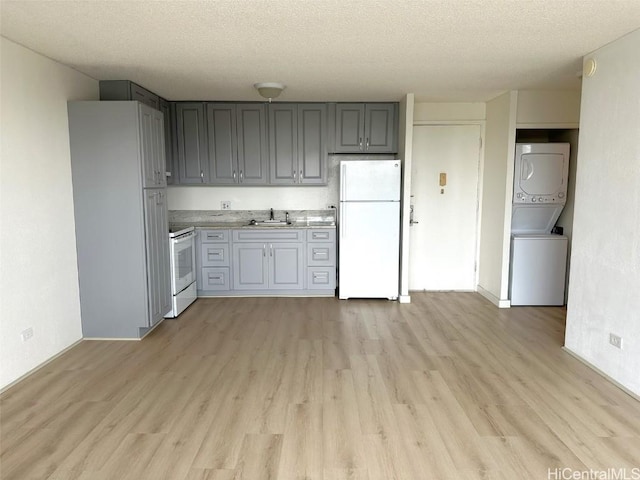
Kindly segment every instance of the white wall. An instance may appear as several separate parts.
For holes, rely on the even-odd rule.
[[[515,146],[515,121],[518,92],[508,92],[486,103],[486,122],[484,156],[484,162],[481,183],[482,187],[481,200],[480,242],[478,268],[478,291],[495,304],[501,306],[508,306],[508,278],[509,268],[511,200],[513,171],[513,154]]]
[[[569,170],[568,187],[565,207],[556,224],[563,228],[563,234],[568,237],[568,245],[567,278],[565,292],[565,304],[568,297],[568,283],[571,266],[570,261],[573,237],[573,227],[575,203],[575,197],[578,150],[579,133],[577,129],[563,131],[557,135],[553,136],[552,141],[557,142],[566,142],[571,144],[571,148],[569,164]]]
[[[566,347],[635,393],[640,395],[640,145],[640,55],[640,29],[588,55],[597,61],[595,76],[583,80],[577,176],[570,280],[565,343]],[[610,331],[623,337],[623,350],[618,349],[609,344]]]
[[[327,186],[257,187],[229,187],[219,186],[199,187],[189,186],[185,187],[173,186],[168,187],[168,206],[170,210],[221,210],[220,202],[224,200],[231,200],[231,210],[267,210],[271,208],[282,210],[292,209],[303,210],[326,209],[329,204],[337,206],[339,199],[338,191],[339,177],[338,167],[340,158],[345,156],[330,156],[328,157],[327,180]]]
[[[71,178],[67,110],[67,99],[98,99],[98,82],[69,68],[0,37],[2,146],[0,165],[0,362],[0,388],[4,387],[82,338],[81,326]],[[23,343],[20,332],[33,327],[33,338]]]
[[[532,126],[536,128],[564,128],[577,127],[580,120],[580,91],[533,91],[519,90],[517,101],[517,114],[516,119],[517,127],[524,128],[528,126]]]
[[[415,103],[413,122],[440,122],[484,120],[486,116],[486,103]]]

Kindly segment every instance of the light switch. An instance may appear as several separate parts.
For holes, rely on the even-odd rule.
[[[439,184],[442,188],[442,186],[446,186],[447,180],[447,174],[445,173],[440,173],[439,178]]]

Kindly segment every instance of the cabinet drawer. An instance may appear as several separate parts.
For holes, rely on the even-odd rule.
[[[311,290],[314,289],[335,289],[336,272],[334,267],[309,267],[307,270],[307,289]]]
[[[202,290],[230,290],[230,269],[228,268],[204,267],[206,268],[202,268]]]
[[[334,229],[311,229],[307,231],[307,242],[335,242],[335,238],[336,230]]]
[[[225,266],[228,267],[230,264],[230,249],[228,244],[201,244],[201,267]]]
[[[268,229],[270,230],[258,229],[243,229],[233,230],[233,242],[288,242],[300,242],[304,240],[303,236],[304,232],[303,230],[284,229],[275,229]]]
[[[201,243],[228,243],[229,239],[229,230],[201,230],[200,233]]]
[[[335,244],[331,243],[310,243],[307,247],[307,265],[312,266],[331,266],[335,265]]]

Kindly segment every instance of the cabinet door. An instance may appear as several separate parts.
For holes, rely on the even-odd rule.
[[[298,182],[302,184],[322,184],[326,183],[326,161],[327,157],[326,144],[326,104],[300,104],[298,108],[298,165],[299,169],[298,176]]]
[[[165,155],[164,132],[164,125],[162,113],[147,106],[143,105],[139,105],[139,123],[141,148],[143,188],[162,187],[166,186],[166,178],[164,173]]]
[[[162,167],[163,176],[166,184],[174,184],[173,175],[177,174],[173,170],[173,155],[174,135],[172,129],[172,119],[171,110],[169,102],[163,99],[160,99],[159,104],[159,108],[163,116],[164,140],[164,149],[165,161]],[[166,176],[168,172],[170,175]]]
[[[366,104],[365,109],[365,151],[369,153],[392,153],[397,151],[395,144],[395,104]]]
[[[201,103],[179,103],[176,107],[179,183],[184,184],[200,184],[208,182],[209,176],[207,156],[205,132],[204,105]]]
[[[237,116],[238,168],[238,179],[240,184],[268,184],[268,156],[266,126],[266,113],[264,104],[243,104],[237,106],[236,112]]]
[[[165,130],[165,126],[163,113],[158,110],[152,110],[152,131],[153,153],[153,169],[157,173],[155,185],[159,187],[166,187],[166,153]]]
[[[335,153],[356,153],[363,152],[364,146],[364,125],[365,119],[364,104],[359,103],[357,104],[336,104],[336,112]]]
[[[257,290],[266,289],[268,285],[268,262],[267,251],[268,245],[265,243],[235,243],[233,246],[233,257],[232,261],[233,275],[233,284],[235,290]]]
[[[160,313],[162,317],[170,311],[172,307],[171,278],[170,259],[170,241],[168,233],[169,228],[168,223],[168,207],[165,188],[160,193],[158,204],[158,233],[158,241],[160,245],[158,262],[160,266],[159,270],[160,274],[157,284],[159,290],[160,308]]]
[[[147,326],[151,326],[160,321],[171,308],[170,276],[169,265],[169,247],[166,200],[164,191],[159,189],[145,189],[144,194],[144,206],[146,249],[147,283],[148,309],[149,316]]]
[[[142,163],[142,171],[143,187],[148,188],[158,186],[158,171],[157,166],[158,162],[156,158],[157,151],[154,126],[153,109],[140,105],[139,108],[140,138],[141,146],[140,144]]]
[[[272,105],[269,105],[269,112],[270,184],[294,184],[298,179],[298,144],[297,140],[298,130],[297,116],[298,112],[296,105]]]
[[[215,184],[231,184],[238,183],[239,175],[237,157],[236,108],[236,104],[225,104],[209,103],[206,105],[207,121],[208,159],[210,176],[209,181]]]
[[[273,243],[268,245],[269,253],[269,289],[282,289],[286,290],[295,289],[302,289],[304,286],[304,271],[303,244],[297,243]]]

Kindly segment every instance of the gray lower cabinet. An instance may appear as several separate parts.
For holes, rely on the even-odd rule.
[[[252,229],[215,230],[198,230],[197,253],[196,257],[198,277],[198,294],[202,296],[231,295],[334,295],[336,281],[336,256],[335,229]]]
[[[197,290],[200,292],[222,292],[229,291],[231,287],[231,281],[230,268],[231,262],[230,241],[230,230],[199,230],[197,235],[196,248],[196,262],[197,266],[196,270]]]
[[[269,109],[269,138],[270,184],[326,184],[327,134],[327,108],[325,104],[270,104]]]
[[[68,103],[71,162],[82,329],[84,338],[141,338],[171,310],[168,225],[167,220],[166,187],[155,185],[145,188],[154,179],[154,175],[141,177],[141,172],[153,172],[152,166],[160,163],[164,147],[162,131],[162,113],[134,101],[96,102],[72,102]],[[155,118],[161,122],[149,121]]]
[[[311,291],[318,290],[334,290],[336,287],[336,229],[310,229],[306,231],[307,237],[307,280],[306,288]]]
[[[162,189],[144,189],[144,208],[146,247],[146,259],[149,272],[147,279],[148,298],[150,317],[150,325],[154,325],[164,318],[165,314],[171,309],[171,291],[167,281],[170,277],[170,267],[169,263],[170,249],[168,237],[168,214],[166,199],[166,192]]]
[[[334,153],[397,153],[397,104],[393,103],[340,103],[335,106],[335,138]]]
[[[268,276],[269,262],[267,256],[267,243],[233,243],[233,286],[234,290],[266,290],[268,287],[269,274]]]
[[[238,290],[302,290],[304,286],[304,244],[300,242],[285,241],[279,242],[272,240],[278,237],[280,232],[269,232],[260,242],[234,242],[232,262],[233,266],[233,289]],[[303,237],[299,232],[295,232],[298,236]]]

